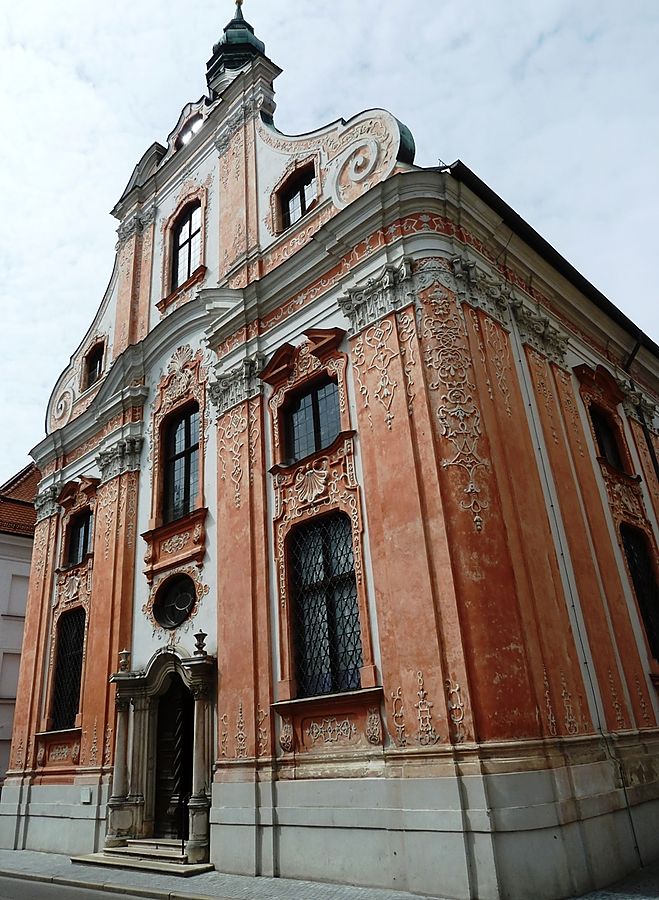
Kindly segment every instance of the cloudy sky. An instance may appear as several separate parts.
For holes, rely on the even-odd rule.
[[[414,132],[421,166],[462,159],[647,333],[659,341],[659,307],[655,263],[659,230],[659,3],[655,0],[461,0],[245,0],[244,13],[284,72],[277,82],[277,127],[288,133],[302,132],[373,106],[387,107]],[[3,437],[0,447],[0,483],[28,462],[28,451],[44,434],[44,411],[52,386],[88,327],[108,281],[113,263],[116,223],[108,213],[123,190],[135,163],[154,139],[164,143],[184,104],[205,92],[205,64],[234,7],[231,0],[189,0],[188,4],[146,0],[91,4],[88,0],[0,0],[0,309],[0,409]]]

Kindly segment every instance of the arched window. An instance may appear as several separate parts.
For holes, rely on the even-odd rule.
[[[655,659],[659,660],[659,586],[648,540],[643,531],[623,523],[620,527],[620,532],[628,568],[652,655]]]
[[[201,116],[195,116],[189,121],[179,135],[176,142],[176,148],[177,150],[186,145],[191,141],[194,136],[201,128],[203,124],[203,120]]]
[[[170,522],[185,515],[195,508],[198,490],[199,472],[199,406],[195,402],[176,413],[166,421],[163,434],[164,448],[164,495],[163,514],[164,522]]]
[[[67,541],[66,565],[71,566],[79,565],[91,549],[92,525],[92,513],[88,508],[74,515],[68,526]]]
[[[310,164],[292,175],[281,188],[278,194],[279,200],[282,229],[286,229],[303,217],[312,207],[317,199],[317,182],[314,165]]]
[[[289,575],[292,590],[293,628],[298,696],[302,697],[353,690],[360,688],[360,668],[362,664],[362,649],[350,519],[344,513],[334,513],[293,529],[288,539]]]
[[[290,464],[331,445],[341,431],[338,388],[337,383],[329,378],[314,381],[302,391],[295,394],[288,400],[283,410],[285,427],[286,457]]]
[[[589,413],[595,434],[598,452],[609,464],[620,471],[626,471],[620,446],[618,429],[607,413],[598,406],[591,404],[589,408]]]
[[[84,643],[85,621],[85,612],[81,607],[62,615],[59,620],[57,630],[57,641],[51,718],[52,730],[61,730],[73,728],[79,708]]]
[[[84,387],[88,388],[98,381],[103,371],[104,353],[104,343],[98,343],[91,348],[86,357],[85,362],[85,382]]]
[[[201,263],[201,203],[197,201],[186,206],[177,220],[173,230],[172,275],[172,290],[176,290],[190,278]]]

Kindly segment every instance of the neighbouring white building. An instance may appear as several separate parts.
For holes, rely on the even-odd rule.
[[[8,765],[25,616],[35,520],[34,500],[41,475],[32,463],[0,487],[0,789]]]

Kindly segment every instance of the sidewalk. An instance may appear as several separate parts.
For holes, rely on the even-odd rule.
[[[158,900],[420,900],[419,895],[402,892],[275,878],[238,876],[211,872],[187,878],[163,875],[135,870],[110,869],[89,865],[73,864],[67,856],[40,852],[0,850],[0,874],[79,887],[90,887],[119,895],[130,889],[130,893]],[[429,900],[442,900],[438,897]]]
[[[80,887],[89,887],[119,895],[129,890],[133,894],[157,900],[420,900],[419,896],[403,892],[276,878],[237,876],[211,872],[186,879],[174,876],[165,876],[133,870],[108,869],[92,866],[72,864],[68,856],[30,851],[16,851],[0,850],[0,875]],[[612,887],[584,895],[580,900],[659,900],[659,862],[634,873]],[[442,900],[439,896],[429,900]]]

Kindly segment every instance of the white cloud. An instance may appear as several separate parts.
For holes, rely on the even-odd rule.
[[[457,3],[334,0],[330,5],[313,0],[246,0],[244,12],[284,73],[277,81],[277,126],[287,133],[301,132],[372,106],[385,106],[410,127],[417,143],[417,162],[426,166],[461,158],[629,316],[653,337],[659,339],[659,307],[654,270],[659,196],[657,91],[659,87],[659,7],[644,0],[630,0],[624,5],[584,0],[578,4],[553,0]],[[42,437],[45,405],[54,382],[87,329],[112,270],[116,222],[108,215],[142,153],[155,140],[164,141],[184,104],[204,93],[205,64],[234,7],[229,1],[201,0],[193,5],[127,0],[93,6],[82,0],[25,0],[20,4],[6,2],[0,14],[0,188],[4,209],[0,222],[0,403],[11,438],[0,451],[0,481],[27,462],[26,451]]]

